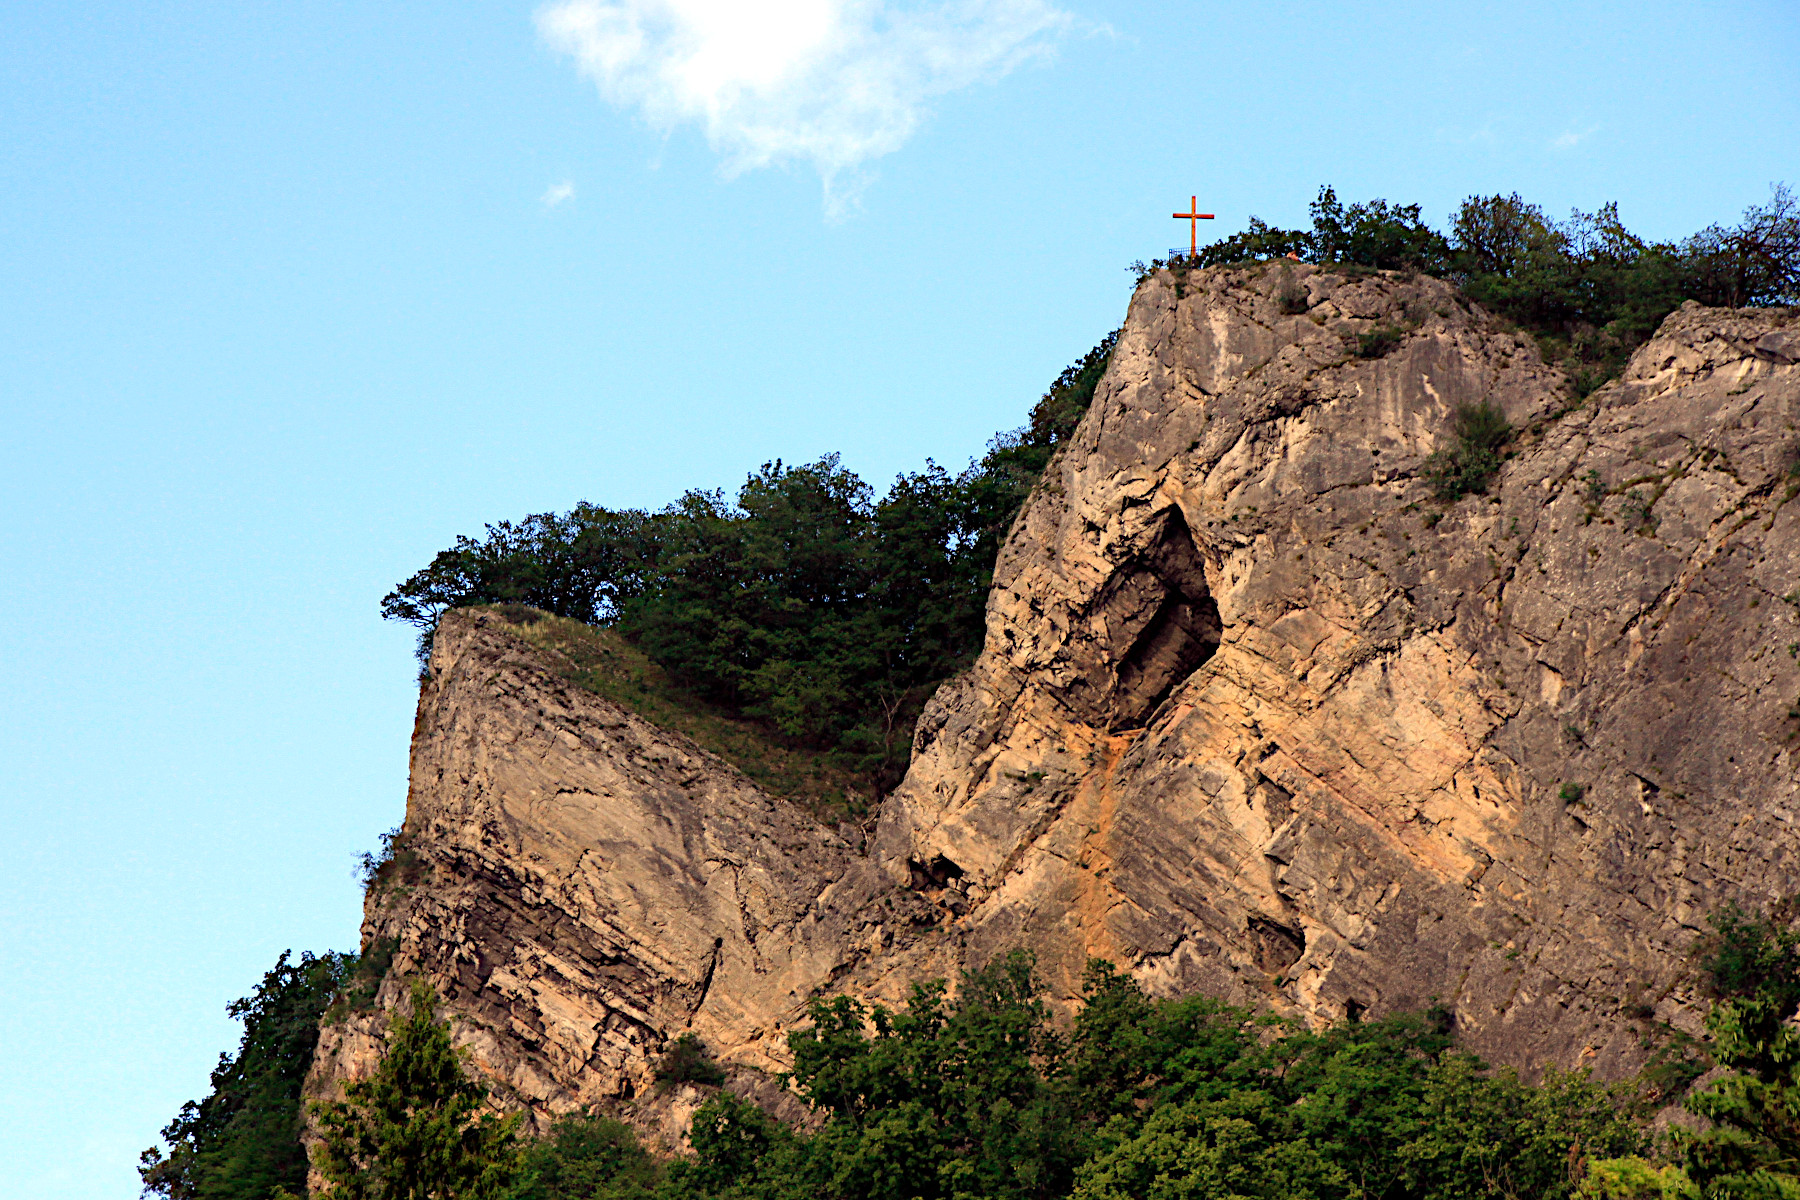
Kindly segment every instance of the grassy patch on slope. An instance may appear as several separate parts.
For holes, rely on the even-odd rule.
[[[479,607],[506,621],[510,632],[547,654],[559,675],[578,686],[633,711],[659,727],[679,732],[741,771],[766,792],[799,804],[821,820],[833,821],[857,817],[867,811],[872,793],[869,782],[831,762],[828,753],[789,745],[764,725],[733,715],[678,687],[663,669],[614,631],[512,604]]]

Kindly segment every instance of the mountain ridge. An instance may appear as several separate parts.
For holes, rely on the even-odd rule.
[[[1443,1002],[1473,1048],[1499,1062],[1635,1070],[1660,1028],[1699,1028],[1684,951],[1703,914],[1729,898],[1757,902],[1797,891],[1789,701],[1800,693],[1794,584],[1800,565],[1791,471],[1800,392],[1800,315],[1683,307],[1634,355],[1626,375],[1578,405],[1532,345],[1432,278],[1391,273],[1349,276],[1297,263],[1152,273],[1139,287],[1093,406],[1047,468],[1000,552],[981,658],[932,697],[915,731],[911,767],[870,830],[820,825],[694,744],[570,683],[491,609],[447,614],[420,700],[405,828],[417,878],[369,892],[363,939],[396,951],[373,1007],[325,1029],[308,1088],[317,1097],[370,1069],[403,976],[432,980],[477,1071],[539,1121],[592,1104],[635,1106],[643,1123],[676,1144],[694,1089],[656,1090],[655,1059],[679,1032],[697,1032],[731,1070],[731,1086],[778,1109],[795,1105],[773,1079],[808,997],[842,990],[895,1002],[909,983],[1031,945],[1058,1002],[1070,1000],[1087,956],[1108,957],[1161,995],[1202,991],[1319,1021]],[[1521,432],[1486,496],[1434,500],[1425,464],[1448,447],[1454,410],[1494,402]],[[1728,697],[1669,703],[1669,681],[1709,670]]]

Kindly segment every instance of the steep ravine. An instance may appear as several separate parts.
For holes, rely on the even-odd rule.
[[[1626,375],[1577,406],[1534,349],[1428,278],[1340,276],[1297,264],[1150,277],[1138,290],[1094,406],[1041,481],[1001,552],[980,660],[936,695],[918,726],[911,769],[870,830],[823,828],[689,742],[565,681],[494,613],[453,613],[442,623],[415,730],[406,826],[419,861],[413,882],[370,895],[364,936],[398,946],[375,1010],[325,1030],[309,1088],[316,1096],[369,1067],[402,975],[432,978],[477,1069],[541,1117],[602,1101],[629,1104],[673,1137],[694,1096],[650,1093],[654,1057],[677,1033],[695,1031],[734,1069],[733,1086],[777,1105],[786,1036],[811,995],[841,990],[897,1000],[908,983],[1025,943],[1063,1000],[1089,954],[1110,958],[1160,993],[1201,991],[1319,1019],[1444,1003],[1472,1048],[1499,1062],[1636,1068],[1653,1020],[1697,1026],[1686,951],[1707,913],[1729,898],[1754,903],[1800,891],[1795,765],[1800,677],[1800,311],[1681,309],[1633,359]],[[1452,406],[1493,399],[1523,431],[1489,494],[1446,505],[1432,499],[1420,465],[1445,440]],[[1407,332],[1383,358],[1357,358],[1354,335],[1387,324]],[[1285,276],[1307,290],[1308,312],[1284,315],[1276,298]]]

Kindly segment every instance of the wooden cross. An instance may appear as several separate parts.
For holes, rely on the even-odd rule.
[[[1201,219],[1214,219],[1214,215],[1209,213],[1201,213],[1197,211],[1197,196],[1191,198],[1190,212],[1177,212],[1173,214],[1176,219],[1190,219],[1190,257],[1197,257],[1197,221]]]

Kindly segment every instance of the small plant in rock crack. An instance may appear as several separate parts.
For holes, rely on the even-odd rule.
[[[1589,524],[1601,514],[1603,502],[1607,492],[1604,481],[1597,470],[1591,469],[1582,477],[1582,498],[1584,502],[1583,525]]]
[[[1564,782],[1560,788],[1559,797],[1564,803],[1574,803],[1580,801],[1586,792],[1582,784],[1571,782]]]
[[[396,936],[371,940],[363,949],[360,955],[346,959],[347,975],[340,989],[333,997],[323,1016],[325,1025],[340,1025],[352,1012],[365,1011],[370,1007],[398,952],[399,940]]]
[[[1433,452],[1424,463],[1425,477],[1440,498],[1455,501],[1467,495],[1485,492],[1489,482],[1503,463],[1503,449],[1514,432],[1499,405],[1487,399],[1459,404],[1452,410],[1450,426],[1454,441],[1450,446]]]
[[[655,1077],[659,1082],[671,1084],[686,1083],[719,1086],[725,1082],[725,1073],[722,1067],[714,1060],[702,1041],[695,1034],[683,1033],[662,1057],[657,1066]]]
[[[1659,521],[1653,510],[1655,499],[1653,495],[1634,490],[1624,494],[1621,513],[1625,527],[1645,536],[1654,532]]]
[[[1377,327],[1369,332],[1357,334],[1357,356],[1364,359],[1377,359],[1383,357],[1399,345],[1405,336],[1405,330],[1397,326],[1386,325]]]
[[[395,886],[409,886],[417,882],[425,870],[425,862],[410,845],[411,835],[397,827],[381,835],[381,850],[377,853],[364,852],[357,861],[356,873],[367,892],[379,891]]]
[[[1576,368],[1570,376],[1570,384],[1572,395],[1577,405],[1583,402],[1611,377],[1605,369],[1597,367],[1591,368]]]
[[[1310,307],[1310,300],[1306,289],[1293,279],[1291,275],[1284,273],[1282,281],[1276,295],[1277,308],[1283,315],[1299,315],[1307,312]]]

